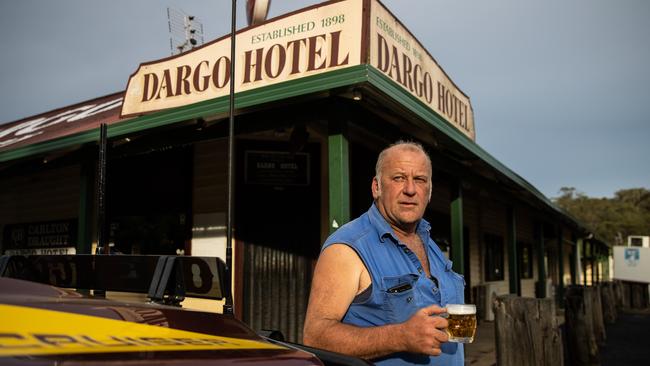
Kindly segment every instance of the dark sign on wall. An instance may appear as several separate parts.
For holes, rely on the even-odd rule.
[[[306,186],[310,184],[309,177],[309,154],[300,152],[293,154],[287,152],[265,151],[249,151],[245,151],[245,184],[252,184],[282,186]]]
[[[30,251],[35,253],[48,252],[56,252],[49,249],[75,248],[77,243],[77,219],[64,220],[41,222],[14,224],[5,225],[3,232],[3,236],[2,247],[5,252],[14,253],[18,250],[22,251]]]

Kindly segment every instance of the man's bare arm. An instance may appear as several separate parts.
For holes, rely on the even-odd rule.
[[[444,329],[448,326],[445,318],[432,316],[445,311],[437,306],[430,306],[419,310],[407,322],[375,327],[360,327],[340,322],[358,291],[361,275],[367,269],[354,250],[343,244],[334,244],[323,251],[316,266],[304,328],[304,344],[354,356],[371,359],[401,351],[434,355],[440,355],[440,344],[448,339]]]

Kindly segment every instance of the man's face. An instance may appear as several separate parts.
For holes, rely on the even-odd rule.
[[[420,151],[396,147],[388,151],[381,169],[381,183],[374,177],[372,185],[373,198],[375,199],[378,209],[392,226],[405,230],[411,230],[423,216],[427,205],[430,199],[431,173],[426,156]]]

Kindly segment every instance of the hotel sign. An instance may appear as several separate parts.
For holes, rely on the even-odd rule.
[[[238,92],[360,64],[361,58],[361,37],[362,1],[349,0],[308,8],[304,11],[282,17],[267,23],[239,31],[236,37],[236,65],[235,88]],[[228,95],[230,79],[230,37],[228,36],[190,52],[152,63],[142,64],[129,80],[121,115],[134,115],[173,107],[177,107]]]
[[[399,21],[385,8],[376,2],[372,4],[370,18],[370,64],[378,69],[445,119],[469,138],[475,141],[475,134],[473,113],[469,99],[451,80],[433,58]]]
[[[158,61],[142,64],[129,80],[122,109],[122,116],[133,116],[155,111],[187,105],[228,95],[231,79],[234,79],[236,92],[243,91],[362,64],[368,64],[380,71],[468,137],[475,141],[474,118],[469,99],[450,79],[431,56],[400,22],[377,0],[341,0],[315,5],[294,13],[279,17],[258,26],[246,28],[236,34],[236,76],[230,76],[230,37],[226,36],[193,51]]]
[[[310,158],[309,154],[300,152],[292,154],[284,152],[270,151],[245,151],[245,175],[244,180],[245,184],[280,186],[308,186],[310,183]]]

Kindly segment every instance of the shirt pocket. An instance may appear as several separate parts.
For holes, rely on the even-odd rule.
[[[450,274],[451,282],[453,285],[452,293],[454,294],[454,297],[449,299],[448,303],[459,304],[464,304],[464,296],[465,292],[464,291],[466,283],[463,275],[461,275],[451,270],[449,273]]]
[[[416,287],[419,275],[415,274],[406,274],[406,275],[382,277],[383,290],[384,294],[384,305],[391,323],[407,321],[418,308],[419,299]]]

